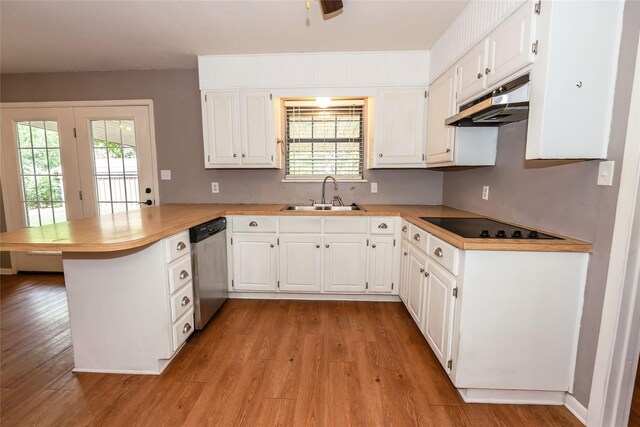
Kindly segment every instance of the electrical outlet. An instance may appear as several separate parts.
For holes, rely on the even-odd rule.
[[[604,161],[599,164],[597,184],[599,186],[611,186],[613,182],[614,169],[615,161]]]
[[[372,182],[371,185],[371,193],[377,193],[378,191],[378,186],[377,182]]]
[[[171,170],[161,170],[161,180],[171,180]]]
[[[211,185],[211,189],[212,193],[219,193],[219,183],[217,182],[212,182]]]
[[[482,197],[483,200],[488,200],[489,198],[489,186],[483,186]]]

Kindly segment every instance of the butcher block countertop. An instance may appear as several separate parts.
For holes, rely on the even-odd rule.
[[[458,248],[466,250],[490,250],[572,252],[590,252],[593,244],[538,230],[558,237],[564,240],[469,239],[461,237],[420,219],[420,217],[483,217],[479,215],[442,206],[384,205],[363,205],[364,211],[331,212],[303,211],[280,211],[287,205],[279,204],[268,205],[180,204],[169,204],[127,213],[120,213],[44,226],[17,230],[0,234],[0,250],[26,251],[43,250],[70,252],[112,252],[143,247],[171,235],[220,216],[231,215],[336,216],[399,216]],[[526,225],[514,224],[528,228]]]

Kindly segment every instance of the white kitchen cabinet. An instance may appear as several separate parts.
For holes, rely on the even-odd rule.
[[[445,370],[449,370],[447,363],[450,358],[451,348],[452,325],[454,310],[454,288],[457,293],[456,284],[456,280],[453,275],[437,265],[433,262],[429,262],[428,270],[425,279],[425,283],[422,302],[423,312],[421,329],[427,341]]]
[[[335,292],[353,292],[364,293],[366,289],[367,235],[324,235],[324,291]]]
[[[587,159],[606,158],[610,136],[612,108],[614,99],[624,2],[585,1],[573,2],[544,1],[541,5],[538,21],[538,52],[531,71],[530,105],[525,159]]]
[[[456,74],[457,102],[462,103],[473,96],[482,92],[487,88],[487,75],[485,72],[489,50],[489,39],[486,39],[479,43],[466,54],[457,64]]]
[[[456,103],[455,96],[456,92],[455,79],[455,68],[450,68],[431,85],[429,91],[429,101],[427,121],[427,164],[433,164],[453,162],[453,149],[455,128],[446,126],[444,120],[456,113]]]
[[[393,236],[372,236],[370,241],[368,265],[368,293],[390,293],[395,290],[394,275],[394,270],[396,254],[395,240]]]
[[[322,236],[319,234],[284,234],[279,237],[279,289],[283,291],[304,292],[319,292],[321,288],[322,260]]]
[[[232,238],[231,244],[233,256],[233,289],[237,290],[258,291],[275,291],[277,284],[277,251],[276,247],[277,239],[275,234],[241,234],[235,233]]]
[[[375,100],[375,127],[370,165],[371,168],[421,168],[425,167],[425,122],[426,92],[425,88],[409,88],[407,89],[380,89]]]
[[[409,275],[409,250],[410,244],[408,240],[402,238],[401,247],[401,257],[399,293],[401,299],[407,306],[408,302]]]
[[[408,275],[407,308],[417,325],[421,325],[424,285],[424,277],[427,270],[427,256],[422,252],[414,247],[409,250]]]
[[[202,91],[203,128],[204,133],[205,163],[205,168],[277,168],[279,164],[276,148],[274,109],[274,102],[269,91]]]

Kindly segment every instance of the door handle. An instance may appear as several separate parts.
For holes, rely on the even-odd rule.
[[[153,205],[153,201],[151,199],[147,199],[147,200],[143,202],[138,202],[141,204],[143,204],[149,206]]]

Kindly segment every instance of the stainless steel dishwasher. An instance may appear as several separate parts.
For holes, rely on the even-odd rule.
[[[226,218],[218,218],[217,219],[201,224],[189,230],[192,255],[194,294],[195,328],[202,329],[210,319],[228,298],[226,238]]]

